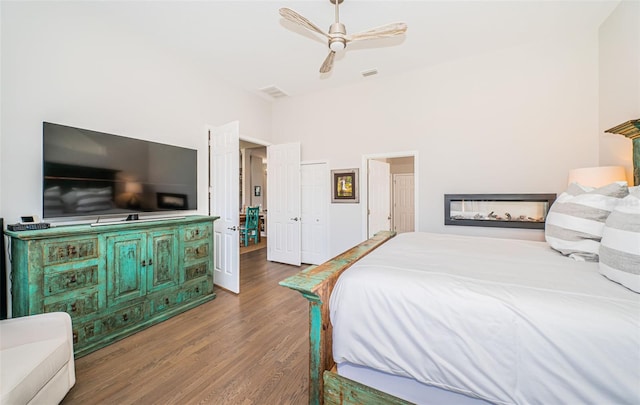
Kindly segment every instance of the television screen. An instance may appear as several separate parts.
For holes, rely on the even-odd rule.
[[[99,216],[143,212],[193,210],[197,209],[197,150],[153,142],[44,122],[43,127],[43,218]]]

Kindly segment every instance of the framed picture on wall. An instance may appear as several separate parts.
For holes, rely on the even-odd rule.
[[[355,168],[354,169],[334,170],[331,171],[332,181],[332,203],[359,203],[359,190],[358,173],[359,169]]]
[[[254,196],[258,197],[261,196],[261,186],[254,186]]]

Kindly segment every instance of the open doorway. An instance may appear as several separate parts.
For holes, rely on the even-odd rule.
[[[364,227],[363,232],[368,238],[382,230],[392,230],[398,233],[411,232],[416,229],[417,219],[417,183],[416,179],[417,169],[417,155],[415,151],[406,153],[400,153],[364,156],[363,166],[364,170],[364,188],[365,192],[363,208],[364,212]]]
[[[245,245],[243,240],[239,237],[240,249],[240,260],[243,254],[267,248],[266,228],[267,226],[267,153],[265,145],[246,140],[241,137],[239,144],[239,201],[240,225],[243,226],[246,222],[246,213],[248,207],[258,207],[259,211],[258,232],[259,236],[257,241],[251,240]]]

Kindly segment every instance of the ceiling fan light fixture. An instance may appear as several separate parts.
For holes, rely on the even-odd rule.
[[[335,38],[329,41],[329,48],[334,52],[343,50],[346,46],[346,41],[342,38]]]

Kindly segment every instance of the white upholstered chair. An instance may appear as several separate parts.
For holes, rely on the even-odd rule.
[[[0,321],[0,405],[47,404],[58,404],[75,383],[75,375],[72,330],[71,318],[66,312],[55,312],[9,319]]]

